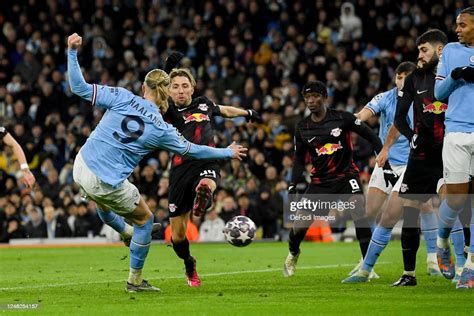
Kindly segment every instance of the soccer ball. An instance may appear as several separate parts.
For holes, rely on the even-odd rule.
[[[245,216],[236,216],[229,220],[226,224],[223,232],[227,241],[232,245],[238,247],[243,247],[249,245],[255,237],[256,230],[256,226],[254,222],[249,218]]]

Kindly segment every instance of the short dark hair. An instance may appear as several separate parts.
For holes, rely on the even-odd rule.
[[[460,14],[467,14],[474,15],[474,6],[472,6],[467,8],[466,8],[461,11]]]
[[[417,38],[416,42],[416,46],[418,46],[425,43],[435,44],[439,43],[443,45],[445,45],[448,43],[448,39],[445,33],[442,31],[438,29],[432,29],[425,32]]]
[[[395,71],[396,74],[406,73],[408,74],[412,72],[416,69],[416,65],[412,62],[406,61],[407,62],[403,62],[398,65]]]
[[[326,86],[323,82],[319,81],[308,81],[303,87],[301,93],[303,96],[308,93],[318,93],[322,95],[325,99],[328,95]]]

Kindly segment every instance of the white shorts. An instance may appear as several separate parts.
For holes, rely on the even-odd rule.
[[[442,155],[443,163],[443,171],[445,182],[449,184],[469,183],[471,180],[471,176],[474,175],[474,133],[451,132],[445,135],[444,139]]]
[[[89,168],[84,161],[81,152],[79,152],[76,157],[73,170],[73,177],[75,181],[89,198],[102,205],[109,207],[116,213],[120,215],[124,215],[133,212],[138,205],[140,200],[140,194],[138,189],[126,179],[119,187],[116,188],[100,180]]]
[[[376,166],[373,171],[368,185],[369,188],[373,187],[379,189],[385,193],[390,195],[390,193],[398,183],[399,182],[398,180],[394,187],[389,182],[389,186],[386,186],[386,183],[384,177],[383,168],[382,168],[377,165]],[[396,166],[392,166],[393,171],[401,178],[406,168],[406,165],[400,165]]]

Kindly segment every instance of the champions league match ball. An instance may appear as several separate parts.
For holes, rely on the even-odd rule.
[[[243,247],[248,245],[252,242],[255,237],[256,230],[256,226],[254,222],[249,218],[245,216],[236,216],[227,222],[223,231],[226,239],[231,245],[238,247]]]

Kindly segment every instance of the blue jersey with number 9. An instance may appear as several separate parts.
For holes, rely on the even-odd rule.
[[[68,66],[69,78],[72,92],[92,102],[92,105],[106,109],[104,116],[81,149],[81,154],[88,167],[104,182],[115,187],[121,184],[131,173],[145,155],[156,149],[164,149],[183,156],[187,155],[199,159],[209,159],[232,158],[234,152],[229,148],[221,149],[198,145],[189,142],[171,125],[164,122],[157,106],[153,103],[122,88],[87,84],[84,80],[77,59],[77,52],[73,50],[68,50]]]
[[[127,178],[141,159],[148,153],[157,148],[166,148],[171,145],[174,149],[186,151],[187,142],[179,137],[166,137],[167,133],[177,135],[175,128],[164,122],[157,106],[149,101],[130,92],[123,88],[92,85],[93,90],[92,99],[92,104],[98,107],[107,109],[103,117],[81,150],[84,159],[89,168],[103,181],[112,185],[117,185]]]

